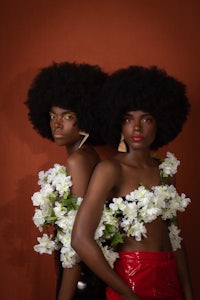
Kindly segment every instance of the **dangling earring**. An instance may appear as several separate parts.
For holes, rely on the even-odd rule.
[[[82,146],[88,138],[89,136],[89,134],[83,131],[79,131],[79,134],[83,136],[83,140],[82,138],[80,145],[79,143],[78,149],[82,147]]]
[[[124,138],[123,134],[121,134],[121,138],[120,142],[118,146],[118,151],[121,152],[127,152],[127,148],[125,142],[124,143]]]

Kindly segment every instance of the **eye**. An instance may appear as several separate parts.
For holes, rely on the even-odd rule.
[[[74,119],[76,117],[75,113],[67,113],[63,115],[63,119],[68,120]]]
[[[51,121],[52,120],[56,118],[56,115],[54,113],[50,112],[49,114],[50,116]]]
[[[146,123],[150,123],[154,121],[154,118],[151,116],[146,116],[142,118],[142,122]]]
[[[126,123],[127,124],[131,123],[131,122],[133,119],[133,117],[129,115],[124,115],[122,118],[122,123]]]

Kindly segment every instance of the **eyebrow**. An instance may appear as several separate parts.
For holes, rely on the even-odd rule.
[[[65,110],[60,114],[64,115],[62,114],[74,114],[76,113],[70,110]],[[51,109],[49,112],[52,113],[56,114],[56,112]]]
[[[152,116],[152,114],[147,112],[143,112],[145,113],[141,114],[141,117],[148,116]],[[130,117],[135,117],[131,114],[129,113],[125,113],[124,112],[123,117],[129,116]]]

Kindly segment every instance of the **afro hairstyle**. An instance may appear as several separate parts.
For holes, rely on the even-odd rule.
[[[107,74],[102,71],[98,66],[83,63],[81,64],[65,62],[57,63],[53,62],[50,66],[42,68],[33,81],[28,91],[26,101],[24,102],[28,109],[28,117],[34,128],[42,137],[49,139],[53,141],[53,138],[50,127],[50,118],[49,113],[52,106],[57,106],[61,108],[70,110],[76,113],[79,129],[89,133],[89,135],[87,142],[93,145],[97,145],[104,144],[101,131],[101,127],[99,119],[100,113],[98,110],[100,107],[98,104],[100,97],[102,86],[107,78]]]
[[[183,125],[186,120],[190,110],[190,105],[186,93],[186,88],[185,84],[167,74],[165,70],[160,69],[155,66],[149,67],[150,68],[139,66],[129,66],[128,68],[115,71],[109,77],[102,90],[102,108],[104,111],[104,133],[107,143],[117,148],[120,142],[122,125],[122,117],[126,112],[140,110],[150,113],[155,119],[157,124],[157,132],[156,137],[150,148],[155,150],[167,144],[171,141],[181,132]]]

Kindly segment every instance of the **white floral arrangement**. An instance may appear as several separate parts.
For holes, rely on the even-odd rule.
[[[54,250],[60,250],[60,260],[64,268],[71,268],[75,264],[79,262],[80,260],[77,254],[71,246],[71,234],[76,214],[79,207],[82,201],[82,198],[77,198],[70,193],[70,188],[72,185],[71,177],[67,175],[66,167],[58,164],[54,164],[54,167],[46,171],[40,171],[38,185],[41,187],[39,191],[34,193],[32,197],[33,206],[36,206],[33,221],[40,232],[47,230],[47,233],[43,233],[42,237],[37,237],[38,244],[34,246],[34,251],[41,253],[52,254]],[[119,236],[118,231],[119,230],[117,222],[110,213],[106,211],[103,215],[100,223],[95,235],[95,238],[100,246],[106,258],[112,267],[114,262],[118,256],[117,252],[112,250],[112,246],[118,243],[117,237]],[[49,226],[54,228],[54,234],[49,234],[48,231]],[[111,248],[105,245],[105,240],[110,241]]]
[[[158,186],[154,186],[149,190],[142,184],[135,190],[128,195],[126,195],[124,200],[123,197],[113,198],[109,206],[110,210],[119,221],[120,222],[121,236],[123,241],[124,235],[134,237],[136,241],[141,241],[142,238],[147,238],[147,232],[145,224],[154,221],[159,215],[163,220],[167,220],[169,223],[168,230],[169,228],[169,235],[173,251],[175,251],[179,248],[181,248],[181,241],[182,239],[179,235],[180,231],[176,224],[177,212],[183,212],[191,200],[183,194],[179,195],[175,187],[167,184],[167,177],[176,174],[177,168],[180,163],[172,153],[167,152],[167,156],[159,166],[161,178],[162,178],[162,184]]]
[[[167,177],[176,174],[177,168],[180,163],[171,152],[167,152],[167,156],[159,166],[161,176],[163,183],[159,186],[155,186],[150,190],[146,189],[145,186],[141,185],[123,199],[122,197],[114,198],[104,206],[104,210],[98,227],[95,233],[95,239],[101,248],[104,255],[112,268],[118,256],[118,253],[115,248],[119,243],[123,243],[124,236],[130,236],[139,241],[143,238],[147,238],[147,232],[145,224],[154,221],[159,215],[164,220],[169,220],[169,236],[174,251],[181,247],[181,242],[182,238],[179,235],[180,231],[175,222],[178,211],[183,212],[191,200],[183,194],[179,195],[174,186],[167,184]],[[45,172],[40,170],[38,184],[41,186],[40,191],[35,193],[32,197],[33,205],[39,207],[35,209],[33,220],[38,229],[42,232],[45,227],[52,226],[56,229],[54,234],[43,233],[43,236],[37,238],[39,244],[34,246],[34,250],[41,254],[45,253],[50,254],[55,250],[60,250],[60,258],[63,267],[71,268],[75,264],[81,260],[71,246],[71,234],[76,214],[83,198],[78,198],[70,194],[70,188],[72,185],[71,177],[67,176],[67,172],[65,167],[55,163],[54,167]]]

